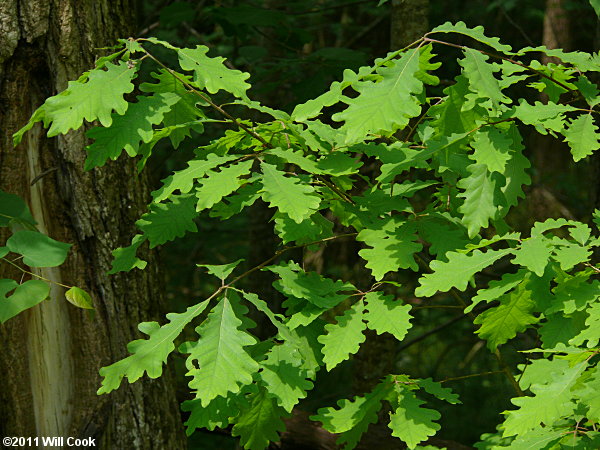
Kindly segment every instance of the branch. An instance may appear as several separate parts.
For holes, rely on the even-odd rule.
[[[490,57],[507,61],[524,68],[530,71],[535,73],[540,76],[549,80],[560,86],[567,91],[579,95],[579,91],[571,89],[563,83],[548,75],[540,71],[520,62],[508,57],[507,57],[482,50],[474,49],[470,47],[439,40],[433,39],[428,37],[429,32],[423,38],[425,42],[437,43],[448,46],[457,48],[462,50],[468,48],[477,51]]]

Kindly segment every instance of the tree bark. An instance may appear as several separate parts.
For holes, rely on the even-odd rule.
[[[138,177],[131,161],[123,160],[89,172],[83,172],[86,138],[81,130],[49,140],[39,124],[27,133],[21,145],[13,149],[11,135],[25,124],[32,113],[48,97],[64,89],[69,79],[75,79],[84,71],[92,67],[99,47],[113,45],[117,37],[125,37],[133,24],[134,6],[130,0],[2,0],[0,4],[0,146],[0,189],[19,195],[28,202],[40,230],[56,239],[74,244],[66,263],[58,268],[42,269],[39,274],[52,280],[86,289],[92,296],[96,312],[94,320],[64,299],[64,289],[53,286],[49,300],[0,325],[0,338],[4,349],[0,356],[0,435],[5,436],[67,436],[96,438],[97,448],[114,449],[184,449],[185,442],[175,397],[174,378],[167,370],[158,380],[143,380],[131,385],[125,381],[118,391],[102,396],[95,395],[100,383],[99,369],[127,355],[126,343],[142,336],[137,330],[137,322],[155,319],[162,303],[161,282],[154,254],[147,253],[148,269],[108,277],[114,247],[127,245],[134,233],[133,225],[148,201],[146,177]],[[1,265],[1,275],[18,279],[21,275]],[[47,173],[32,185],[32,179]],[[0,242],[4,242],[6,235],[0,235]]]
[[[574,213],[570,210],[568,205],[561,200],[556,189],[557,180],[568,170],[572,170],[573,164],[571,155],[566,144],[552,136],[535,133],[532,143],[532,154],[535,168],[534,177],[534,185],[529,196],[531,222],[560,217],[575,219]],[[571,35],[569,18],[565,0],[546,0],[543,28],[543,45],[550,49],[561,48],[566,51],[570,50],[572,40]],[[560,63],[558,59],[542,55],[543,64]],[[541,93],[540,98],[544,103],[548,103],[548,96]]]
[[[423,36],[429,29],[429,23],[428,19],[429,9],[429,0],[392,0],[390,26],[391,34],[391,50],[397,50],[403,48]]]

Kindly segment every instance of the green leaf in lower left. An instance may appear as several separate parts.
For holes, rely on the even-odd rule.
[[[15,280],[9,279],[0,279],[0,323],[3,323],[23,311],[36,305],[48,297],[50,290],[49,285],[45,282],[38,280],[29,280],[19,285]],[[12,295],[8,295],[10,291],[14,291]]]

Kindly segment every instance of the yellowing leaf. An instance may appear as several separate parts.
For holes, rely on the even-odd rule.
[[[80,308],[87,309],[94,309],[92,300],[90,296],[87,292],[80,288],[74,286],[67,290],[65,294],[66,299],[72,304]]]

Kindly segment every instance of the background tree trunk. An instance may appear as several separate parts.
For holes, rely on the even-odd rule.
[[[530,196],[531,222],[548,218],[564,217],[568,219],[576,219],[575,215],[566,205],[563,199],[559,197],[560,189],[556,187],[561,181],[561,177],[568,169],[573,167],[571,154],[566,144],[553,136],[535,133],[532,145],[533,164],[536,169],[534,173],[534,184]],[[566,51],[570,51],[572,38],[570,28],[570,19],[566,8],[567,0],[547,0],[545,5],[542,44],[550,49],[561,48]],[[560,63],[558,59],[542,55],[543,64]],[[549,102],[547,94],[541,94],[540,99],[545,103]]]
[[[421,37],[429,31],[429,22],[428,18],[429,12],[429,0],[392,0],[390,28],[391,34],[391,51],[405,47]]]
[[[92,296],[96,310],[94,319],[66,302],[63,288],[52,287],[50,299],[0,326],[0,339],[4,347],[0,357],[0,431],[3,436],[56,436],[95,437],[99,449],[178,449],[185,445],[172,376],[168,372],[157,380],[144,380],[131,385],[126,382],[113,394],[97,397],[96,392],[100,383],[99,368],[125,356],[127,342],[142,335],[136,330],[138,322],[157,318],[162,301],[160,276],[152,254],[145,255],[149,263],[147,270],[107,277],[111,261],[111,250],[128,242],[134,233],[133,225],[147,201],[146,178],[136,176],[134,166],[129,160],[83,173],[86,140],[82,131],[48,140],[39,124],[26,135],[21,145],[13,150],[11,135],[27,122],[30,115],[46,98],[64,89],[68,82],[92,66],[99,47],[113,45],[117,37],[126,37],[133,22],[134,5],[128,0],[25,0],[2,0],[0,7],[0,189],[23,196],[28,201],[40,230],[59,240],[74,243],[66,264],[56,269],[43,269],[40,274],[50,279],[86,289]],[[3,275],[19,279],[20,275],[0,266]],[[31,185],[33,178],[47,172],[46,176]]]

